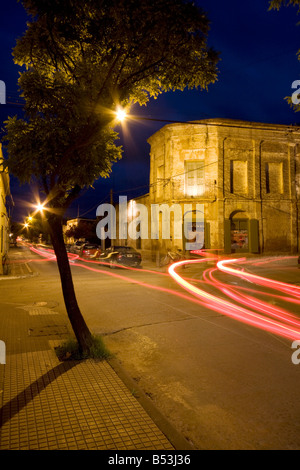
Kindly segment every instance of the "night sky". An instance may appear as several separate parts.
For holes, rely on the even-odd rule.
[[[269,1],[265,0],[196,0],[206,12],[211,23],[211,28],[208,40],[209,45],[220,52],[219,75],[217,82],[209,86],[208,91],[192,90],[163,94],[156,100],[151,100],[146,107],[135,107],[132,112],[148,118],[175,121],[186,121],[210,118],[226,118],[269,123],[286,124],[300,123],[300,114],[293,111],[284,98],[293,92],[291,85],[294,80],[300,79],[300,63],[297,59],[297,52],[300,48],[300,18],[295,7],[284,7],[277,11],[268,11]],[[67,214],[69,218],[77,216],[95,218],[97,205],[109,201],[109,191],[113,189],[115,202],[119,195],[126,195],[128,199],[148,192],[149,170],[149,145],[146,139],[163,126],[164,122],[142,121],[128,126],[126,135],[119,126],[120,138],[119,143],[124,147],[123,160],[115,164],[110,178],[95,182],[94,189],[90,189],[76,201]],[[22,5],[15,0],[7,2],[1,0],[0,55],[0,79],[6,83],[6,105],[0,104],[0,118],[1,124],[9,115],[22,114],[22,107],[18,105],[18,79],[19,67],[13,64],[12,52],[16,39],[25,32],[27,17]],[[30,200],[32,196],[30,188],[22,186],[12,178],[11,189],[15,205],[12,219],[22,221],[30,212],[23,201]]]

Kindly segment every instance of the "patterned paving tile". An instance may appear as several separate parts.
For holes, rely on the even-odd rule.
[[[0,364],[0,444],[0,450],[76,449],[123,450],[173,450],[172,445],[148,415],[140,404],[108,363],[92,360],[62,363],[58,361],[53,348],[63,341],[71,330],[66,316],[55,313],[55,304],[34,303],[21,309],[20,305],[6,306],[0,309],[0,323],[1,339],[5,342],[7,350],[6,364]]]

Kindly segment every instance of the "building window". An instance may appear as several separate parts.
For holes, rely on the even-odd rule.
[[[204,160],[198,160],[200,161],[185,162],[185,192],[186,196],[202,196],[204,193]]]
[[[270,164],[266,163],[265,168],[266,187],[266,193],[270,193],[270,178],[269,169],[269,165]]]
[[[230,193],[243,194],[247,193],[248,180],[247,175],[247,161],[234,160],[230,160]]]
[[[268,194],[272,193],[283,194],[283,166],[282,162],[277,162],[279,163],[266,163],[265,166],[265,173],[266,189],[266,193]]]
[[[234,192],[233,175],[233,160],[230,160],[230,193],[233,193]]]

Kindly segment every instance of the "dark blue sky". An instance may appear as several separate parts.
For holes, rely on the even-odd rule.
[[[185,121],[209,118],[227,118],[251,121],[285,124],[293,124],[300,123],[300,113],[295,113],[285,101],[285,97],[292,94],[291,83],[300,78],[300,63],[297,59],[297,52],[300,47],[300,18],[295,7],[282,8],[278,11],[268,11],[269,1],[265,0],[197,0],[207,13],[212,25],[208,42],[213,47],[220,52],[219,75],[218,82],[209,86],[208,92],[193,90],[181,92],[167,93],[152,101],[147,106],[133,111],[149,118]],[[114,166],[112,175],[109,179],[96,181],[93,187],[74,204],[68,215],[70,217],[77,216],[78,207],[80,216],[94,218],[97,206],[105,200],[109,201],[109,190],[113,188],[116,201],[119,195],[135,197],[148,191],[149,169],[149,146],[146,139],[165,124],[161,122],[142,121],[129,127],[130,136],[124,135],[120,129],[120,142],[124,148],[123,159]],[[1,0],[0,57],[0,79],[6,83],[7,93],[7,105],[0,105],[0,121],[2,122],[10,115],[16,114],[21,108],[9,103],[16,103],[18,96],[17,80],[19,68],[13,63],[12,52],[16,39],[22,35],[26,29],[26,15],[21,4],[14,0],[7,2]],[[30,191],[12,180],[11,186],[15,204],[15,219],[25,217],[28,210],[23,204],[24,199],[30,199]]]

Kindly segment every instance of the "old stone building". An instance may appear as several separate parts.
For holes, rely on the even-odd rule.
[[[169,239],[164,239],[160,235],[158,240],[152,240],[149,231],[149,240],[134,241],[143,251],[165,251],[176,246],[185,249],[187,241],[196,240],[199,248],[203,247],[228,253],[242,252],[259,253],[294,253],[299,251],[300,142],[300,127],[219,119],[210,119],[195,122],[170,124],[165,126],[148,139],[150,146],[150,187],[147,203],[149,207],[158,204],[176,205],[182,207],[182,217],[187,216],[185,229],[181,237],[177,238],[171,223],[171,233]],[[171,221],[176,217],[171,210]]]

